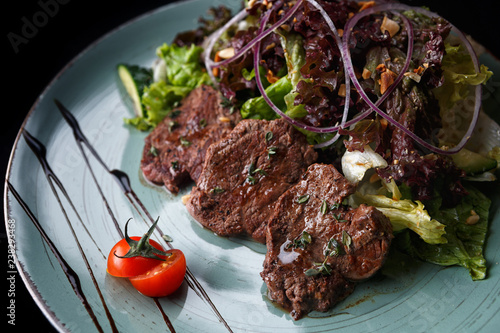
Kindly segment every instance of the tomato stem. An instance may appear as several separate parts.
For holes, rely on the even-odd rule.
[[[123,256],[119,256],[115,252],[114,255],[119,258],[130,258],[139,256],[157,260],[164,261],[166,260],[158,256],[170,256],[171,254],[157,249],[150,244],[149,240],[159,220],[159,218],[155,221],[147,232],[142,236],[140,240],[135,240],[131,239],[128,235],[128,224],[131,218],[126,222],[125,229],[125,239],[130,247],[129,251]]]

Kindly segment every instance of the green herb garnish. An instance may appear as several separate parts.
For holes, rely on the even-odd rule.
[[[255,177],[254,177],[250,175],[247,176],[247,180],[251,185],[255,185],[256,181]]]
[[[315,267],[308,269],[305,273],[306,276],[315,276],[321,274],[325,276],[330,275],[332,270],[330,265],[327,262],[328,258],[331,257],[340,255],[342,252],[342,248],[338,242],[332,237],[328,242],[324,253],[325,257],[324,261],[320,263],[314,263]]]
[[[312,242],[312,238],[310,234],[304,230],[300,236],[296,238],[286,246],[286,249],[288,249],[292,247],[295,248],[300,248],[304,249],[306,246]]]
[[[154,157],[158,156],[158,149],[152,145],[151,146],[149,152],[149,154],[153,155]]]
[[[323,201],[320,209],[322,214],[325,215],[328,211],[328,205],[326,201],[324,199]]]
[[[264,175],[264,176],[268,174],[263,170],[259,168],[255,169],[255,165],[253,162],[249,165],[248,169],[248,173],[247,180],[248,181],[253,185],[255,184],[257,180],[256,179],[253,175],[257,173]]]
[[[221,101],[220,105],[224,108],[228,108],[230,110],[230,114],[232,114],[234,113],[235,107],[232,101],[226,97],[222,95],[221,96]]]
[[[180,141],[182,145],[187,147],[191,145],[191,142],[186,139],[182,137],[181,136]]]
[[[206,119],[202,118],[199,122],[200,127],[203,128],[207,126],[207,122]]]
[[[210,190],[209,193],[218,194],[223,193],[225,190],[218,186],[216,186],[216,187]]]
[[[170,133],[171,132],[179,125],[177,121],[170,121],[168,125],[168,129]]]
[[[268,147],[267,151],[268,157],[269,159],[273,154],[274,156],[277,152],[277,147]]]
[[[310,195],[306,194],[304,195],[302,195],[298,197],[297,202],[297,203],[302,204],[308,202],[308,201],[310,197]]]
[[[352,243],[352,239],[350,235],[344,230],[342,232],[342,242],[345,246],[349,248],[350,247]]]
[[[327,246],[325,250],[325,256],[328,257],[337,256],[341,254],[342,249],[339,243],[332,237],[327,244]]]
[[[175,109],[177,110],[172,111],[170,115],[171,118],[175,118],[179,116],[181,112],[181,110],[179,109]]]
[[[318,267],[309,269],[305,272],[306,277],[307,276],[315,276],[321,274],[325,276],[330,275],[331,275],[331,267],[330,265],[326,263],[326,258],[325,261],[321,263],[318,263],[314,264]]]

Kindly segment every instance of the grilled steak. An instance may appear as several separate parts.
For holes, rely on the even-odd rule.
[[[326,311],[354,291],[355,282],[369,278],[381,267],[388,252],[392,236],[392,227],[389,220],[375,208],[363,205],[355,209],[346,207],[341,204],[344,198],[353,193],[355,188],[331,165],[322,164],[313,164],[307,171],[302,179],[281,196],[268,223],[267,236],[267,251],[261,275],[267,286],[270,299],[289,310],[295,320],[312,311]]]
[[[239,111],[232,113],[221,105],[220,93],[210,86],[202,86],[195,89],[183,100],[181,105],[168,116],[146,137],[141,164],[141,168],[146,179],[155,184],[165,186],[171,193],[177,193],[182,185],[192,180],[196,182],[200,174],[207,149],[212,144],[229,133],[240,119]]]
[[[221,236],[249,235],[259,242],[264,243],[267,222],[277,200],[287,189],[297,182],[306,170],[317,159],[317,154],[307,142],[304,136],[284,120],[280,119],[271,121],[246,119],[241,121],[227,137],[214,144],[208,149],[203,170],[186,204],[189,213],[204,226]]]

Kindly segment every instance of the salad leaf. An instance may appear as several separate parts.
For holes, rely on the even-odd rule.
[[[355,200],[375,207],[388,217],[393,227],[393,231],[396,233],[406,229],[410,229],[420,236],[421,239],[427,244],[442,244],[447,242],[447,238],[444,237],[445,233],[445,225],[430,216],[426,210],[422,202],[403,199],[398,200],[379,194],[362,194],[358,192],[354,194]]]
[[[297,94],[295,90],[299,81],[304,79],[300,73],[300,68],[305,64],[305,52],[303,46],[303,39],[300,35],[292,33],[287,33],[283,31],[278,31],[283,48],[287,67],[287,73],[278,80],[267,87],[265,91],[274,104],[289,116],[293,118],[300,118],[308,114],[303,105],[295,105],[295,98]],[[261,95],[248,100],[243,104],[240,112],[243,118],[264,119],[270,120],[278,117]],[[256,74],[252,71],[250,76],[244,70],[241,74],[249,80]]]
[[[189,46],[181,46],[164,44],[157,49],[159,61],[155,69],[155,82],[143,88],[141,97],[141,101],[145,109],[144,115],[129,119],[125,119],[125,123],[133,126],[141,131],[145,131],[154,127],[185,97],[195,88],[204,84],[211,84],[210,78],[199,61],[203,48],[193,44]]]
[[[444,79],[444,84],[434,90],[434,94],[438,98],[441,110],[446,110],[452,108],[454,103],[467,97],[469,93],[469,86],[473,86],[486,83],[493,74],[485,65],[480,65],[480,72],[476,74],[472,60],[467,52],[462,45],[454,46],[447,43],[445,46],[446,54],[443,58],[442,64]]]
[[[192,89],[187,87],[169,85],[164,81],[159,81],[151,84],[151,85],[144,88],[143,94],[141,99],[146,108],[145,116],[137,117],[130,119],[125,119],[125,123],[133,126],[142,131],[146,131],[160,123],[167,114],[180,102],[183,97],[187,96]]]
[[[469,270],[470,275],[473,280],[481,280],[486,277],[487,269],[486,261],[483,254],[488,226],[490,199],[477,189],[471,186],[467,186],[468,195],[463,198],[461,203],[454,208],[438,209],[436,204],[435,209],[431,208],[431,215],[438,219],[446,225],[446,233],[444,236],[447,241],[445,244],[428,244],[408,233],[403,233],[397,236],[395,242],[396,245],[412,256],[428,262],[443,266],[459,265]]]
[[[240,112],[243,118],[260,119],[272,120],[277,118],[278,116],[272,109],[262,96],[258,96],[247,100],[241,107]],[[285,76],[284,76],[274,83],[268,86],[265,90],[266,93],[276,106],[282,110],[286,110],[286,104],[284,100],[285,96],[291,91],[292,85],[289,79]]]
[[[200,58],[204,48],[193,45],[181,47],[175,44],[169,45],[165,43],[157,49],[157,53],[160,58],[164,60],[166,71],[166,78],[163,79],[169,84],[176,86],[180,86],[189,87],[193,89],[203,84],[210,84],[211,82],[209,75],[206,72],[200,61]]]
[[[284,98],[287,107],[286,112],[287,115],[293,118],[301,118],[307,115],[304,104],[298,104],[295,102],[298,95],[296,89],[300,81],[305,80],[300,71],[306,62],[305,55],[305,51],[303,45],[303,37],[295,33],[281,33],[280,38],[284,51],[288,71],[287,76],[291,82],[293,88]]]

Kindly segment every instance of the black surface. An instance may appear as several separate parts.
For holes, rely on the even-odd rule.
[[[1,152],[0,172],[4,177],[12,145],[24,118],[46,86],[64,67],[70,61],[93,42],[119,25],[141,14],[173,1],[164,0],[120,1],[89,0],[85,1],[53,0],[32,0],[16,2],[10,1],[4,4],[4,53],[8,58],[2,64],[6,72],[4,80],[7,91],[1,94],[5,102],[2,109]],[[409,0],[403,2],[415,5],[426,5],[432,10],[439,13],[465,32],[471,35],[494,53],[500,56],[500,45],[498,38],[498,19],[494,7],[495,0],[458,1],[447,0],[431,1],[415,1]],[[9,325],[7,315],[2,315],[2,327],[7,327],[7,332],[19,332],[35,328],[37,332],[52,332],[56,331],[46,319],[32,299],[24,286],[20,277],[16,275],[16,309],[15,326]],[[2,246],[4,274],[1,279],[5,281],[8,275],[5,226],[2,222],[0,229],[0,242]],[[31,35],[15,48],[9,39],[12,34],[22,36],[23,32]],[[35,30],[22,30],[27,21],[33,23],[35,19],[44,19]],[[11,298],[7,297],[9,286],[1,291],[5,298],[1,307],[5,310]],[[44,3],[51,10],[51,15],[42,15]]]

